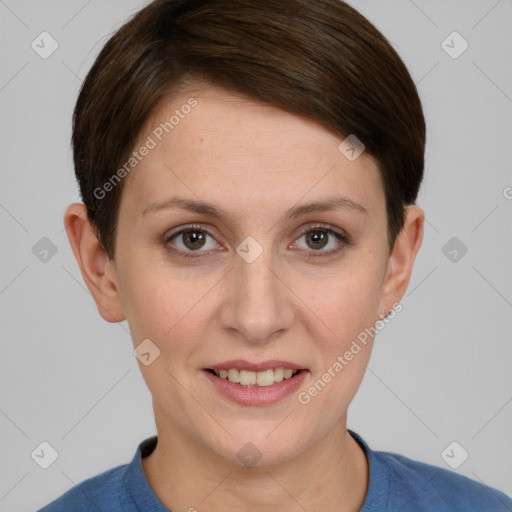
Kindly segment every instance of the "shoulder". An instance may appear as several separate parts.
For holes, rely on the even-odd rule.
[[[385,451],[374,451],[355,431],[349,430],[350,433],[359,444],[365,453],[369,464],[369,483],[364,503],[360,512],[478,512],[512,512],[512,499],[499,490],[447,469],[411,459],[402,455]]]
[[[482,511],[497,512],[512,512],[512,500],[500,491],[452,471],[432,465],[413,460],[405,456],[393,453],[375,451],[375,458],[379,463],[385,465],[388,473],[389,505],[390,510],[400,507],[406,510],[441,512],[446,511],[453,511],[478,512]]]
[[[124,482],[124,478],[128,465],[121,465],[90,478],[71,488],[57,499],[39,510],[38,512],[93,512],[107,510],[113,512],[131,510],[122,506],[127,500]]]

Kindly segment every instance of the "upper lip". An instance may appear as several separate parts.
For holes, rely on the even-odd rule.
[[[281,360],[268,360],[257,363],[252,363],[242,359],[238,359],[223,362],[209,366],[206,369],[218,370],[223,369],[237,369],[257,372],[269,369],[280,368],[298,370],[306,369],[302,366],[292,362]]]

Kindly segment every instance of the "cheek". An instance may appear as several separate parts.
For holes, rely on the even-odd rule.
[[[381,268],[373,261],[361,259],[357,265],[341,265],[338,272],[313,280],[298,279],[296,284],[297,294],[311,311],[311,322],[325,333],[324,341],[329,343],[334,348],[342,348],[344,344],[370,325],[373,325],[377,318],[380,299]]]
[[[298,398],[301,405],[308,405],[307,410],[314,410],[325,416],[327,423],[336,421],[340,411],[345,411],[357,391],[364,376],[370,357],[373,344],[372,329],[378,317],[380,297],[381,267],[368,251],[366,259],[360,252],[356,261],[340,266],[339,271],[327,278],[311,282],[306,287],[301,279],[301,288],[297,295],[305,297],[304,303],[308,305],[312,312],[309,317],[309,336],[314,342],[317,355],[309,385]]]
[[[220,277],[209,275],[199,278],[186,269],[172,269],[158,262],[151,262],[148,257],[147,263],[130,266],[132,270],[125,274],[122,288],[123,306],[132,334],[134,345],[149,337],[162,351],[172,351],[174,356],[189,354],[201,328],[201,320],[208,315],[207,308],[211,308],[212,295],[208,294]]]
[[[339,414],[347,410],[362,381],[370,358],[373,340],[371,327],[375,325],[378,313],[379,300],[378,271],[355,271],[348,273],[340,272],[340,278],[322,281],[322,290],[316,288],[316,293],[310,293],[307,303],[315,314],[310,317],[310,337],[314,341],[317,357],[309,383],[297,397],[300,406],[310,413],[315,412],[312,417],[320,414],[324,419],[323,428],[327,429],[339,420]]]

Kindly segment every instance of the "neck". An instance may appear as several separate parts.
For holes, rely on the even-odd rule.
[[[362,507],[368,485],[368,463],[363,451],[346,429],[345,418],[320,440],[293,459],[278,465],[247,467],[232,463],[222,458],[183,432],[167,423],[164,428],[159,428],[163,423],[157,420],[161,414],[154,410],[157,422],[158,440],[157,446],[151,455],[142,459],[143,468],[150,485],[161,502],[171,511],[182,511],[207,510],[211,512],[221,512],[231,508],[243,512],[266,512],[278,509],[283,512],[302,510],[329,510],[337,512],[356,512]]]

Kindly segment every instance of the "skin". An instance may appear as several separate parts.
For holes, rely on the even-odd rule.
[[[368,464],[363,451],[346,430],[346,411],[364,376],[373,344],[372,339],[306,406],[298,402],[297,393],[308,389],[350,346],[351,342],[404,296],[423,235],[424,212],[417,205],[406,207],[406,223],[391,252],[388,248],[384,189],[376,163],[366,152],[351,162],[337,149],[343,138],[316,122],[208,85],[189,89],[159,103],[134,147],[138,149],[155,127],[193,96],[199,104],[151,151],[126,179],[120,206],[114,261],[108,260],[89,223],[83,203],[70,204],[64,218],[68,236],[85,281],[103,318],[110,322],[128,321],[135,346],[149,338],[161,352],[149,366],[138,364],[152,395],[158,438],[156,450],[141,462],[149,483],[160,500],[169,510],[250,511],[289,511],[310,510],[357,511],[363,504],[368,484]],[[257,407],[238,405],[221,396],[204,375],[201,369],[226,360],[239,358],[257,362],[272,358],[296,362],[309,371],[300,389],[274,405]],[[335,196],[341,195],[365,207],[367,214],[346,208],[310,213],[280,222],[280,217],[291,207]],[[229,212],[223,220],[178,208],[156,210],[143,215],[143,210],[174,195],[211,203]],[[166,245],[201,256],[181,260],[166,248],[165,236],[191,223],[210,230],[203,246],[180,235]],[[350,235],[346,245],[330,233],[325,246],[313,236],[324,233],[320,227],[303,236],[301,230],[319,223],[329,224],[336,231]],[[255,239],[264,252],[249,264],[235,250],[248,235]],[[247,442],[253,443],[262,455],[255,467],[244,467],[236,455]],[[338,249],[339,253],[326,257],[312,256]]]

